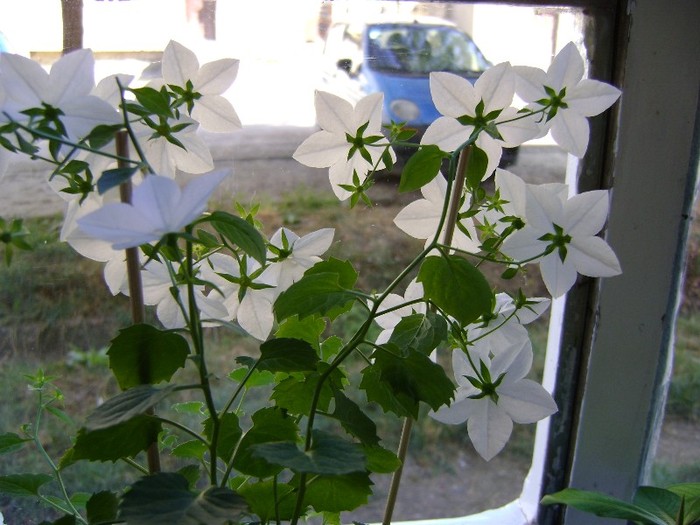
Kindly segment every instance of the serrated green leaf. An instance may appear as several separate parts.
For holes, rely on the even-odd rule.
[[[373,484],[366,472],[356,472],[338,476],[317,476],[307,486],[304,501],[318,512],[340,512],[353,510],[367,503],[369,497],[372,493],[371,487]]]
[[[120,508],[120,517],[130,525],[225,525],[231,522],[238,523],[248,510],[245,500],[239,495],[227,488],[211,487],[198,494],[191,492],[186,478],[176,473],[160,473],[138,480],[124,496]]]
[[[11,474],[13,475],[0,476],[0,494],[3,494],[15,497],[25,497],[38,496],[40,492],[40,488],[54,479],[50,476],[45,474]]]
[[[31,439],[26,438],[22,438],[16,434],[12,433],[6,433],[1,435],[0,436],[0,455],[8,454],[17,450],[21,449],[24,443],[31,441]]]
[[[252,388],[269,385],[275,383],[275,376],[273,373],[266,371],[259,371],[255,369],[248,379],[245,386],[247,388]],[[239,383],[245,379],[249,372],[249,367],[242,367],[232,371],[228,377],[232,380]]]
[[[292,285],[278,297],[274,305],[274,309],[277,320],[281,321],[293,316],[297,316],[302,319],[315,314],[334,318],[350,309],[356,296],[345,288],[339,282],[339,275],[335,273],[316,273],[310,274],[306,273],[303,278]]]
[[[230,242],[239,247],[247,254],[257,261],[264,266],[266,259],[266,248],[265,243],[260,233],[255,227],[245,220],[229,213],[221,211],[214,211],[206,220],[210,222],[217,232]]]
[[[202,460],[209,449],[205,443],[198,439],[194,439],[182,443],[176,446],[171,452],[172,456],[183,458],[190,458]]]
[[[267,480],[256,483],[246,484],[238,488],[238,492],[245,498],[249,505],[252,513],[259,517],[262,523],[273,522],[278,518],[281,521],[289,521],[293,516],[296,503],[296,488],[287,483],[279,483],[275,484],[272,480]]]
[[[609,517],[640,522],[646,525],[668,525],[663,519],[635,505],[604,494],[576,489],[565,489],[554,494],[544,496],[541,501],[542,505],[559,504],[564,504],[600,517]]]
[[[110,461],[114,462],[125,457],[132,457],[145,450],[153,443],[157,441],[161,428],[161,422],[147,416],[137,416],[121,424],[93,431],[82,429],[78,432],[74,446],[61,461],[60,467],[64,468],[78,460],[103,461]]]
[[[420,268],[417,280],[423,284],[425,296],[446,313],[454,317],[463,325],[469,324],[485,314],[490,313],[493,299],[493,294],[488,282],[480,271],[463,258],[455,255],[442,256],[444,257],[433,256],[426,258]]]
[[[419,402],[424,402],[435,410],[448,403],[453,397],[455,388],[441,367],[424,354],[411,350],[405,355],[400,355],[398,350],[393,344],[386,344],[372,354],[374,362],[362,371],[363,378],[360,387],[365,390],[369,401],[377,402],[384,410],[393,412],[400,416],[418,417]]]
[[[92,495],[86,505],[87,518],[90,525],[106,522],[111,522],[116,520],[117,516],[119,500],[118,496],[114,493],[107,491],[102,491]]]
[[[162,331],[152,326],[144,324],[137,324],[121,330],[111,342],[107,354],[109,358],[110,366],[122,390],[126,390],[138,385],[153,384],[170,380],[177,370],[184,367],[187,357],[190,352],[187,340],[180,335],[172,332]]]
[[[282,441],[296,441],[298,434],[297,424],[280,409],[267,407],[260,410],[252,415],[253,426],[247,431],[241,440],[239,447],[233,461],[234,468],[243,474],[263,478],[274,475],[280,471],[280,467],[271,464],[261,458],[252,456],[252,447],[257,444]]]
[[[316,369],[316,365],[319,360],[318,356],[311,344],[304,340],[287,338],[278,338],[269,340],[260,345],[261,356],[256,367],[260,370],[266,370],[272,372],[281,372],[312,371]]]
[[[168,385],[162,388],[155,388],[150,385],[139,385],[117,395],[98,407],[88,416],[85,427],[90,431],[103,429],[123,423],[146,412],[155,406],[174,391],[176,385]]]
[[[279,338],[287,338],[300,339],[308,342],[318,352],[320,349],[319,341],[326,327],[325,320],[309,317],[302,320],[295,316],[286,319],[281,323],[275,335]]]
[[[294,414],[309,415],[313,397],[321,376],[328,366],[326,363],[320,363],[318,372],[304,375],[295,374],[281,381],[275,387],[271,399],[275,401],[276,405]],[[342,389],[343,372],[336,368],[325,381],[321,388],[317,405],[319,410],[327,410],[334,393]]]
[[[392,473],[398,469],[401,465],[401,460],[392,452],[380,446],[373,446],[369,447],[365,446],[363,449],[367,458],[367,469],[369,472],[380,473]]]
[[[238,416],[235,413],[229,412],[222,415],[219,419],[219,434],[217,444],[217,454],[226,462],[230,461],[234,451],[242,435],[242,431],[240,425]],[[204,422],[205,436],[211,441],[213,438],[213,422],[210,417]]]
[[[362,471],[366,468],[366,459],[361,448],[356,444],[319,430],[314,430],[312,448],[307,453],[300,449],[294,441],[289,441],[257,444],[252,447],[254,456],[265,459],[269,463],[290,469],[295,472],[324,475],[339,475]]]
[[[393,331],[388,342],[395,344],[402,352],[412,349],[425,354],[430,354],[439,344],[447,339],[447,324],[444,318],[431,312],[425,315],[421,314],[416,314],[402,318]]]
[[[399,193],[408,192],[417,190],[434,179],[439,172],[442,161],[446,156],[436,145],[423,145],[417,152],[412,155],[406,163],[403,169],[399,185]]]
[[[349,399],[339,390],[334,395],[335,407],[332,416],[339,421],[345,430],[350,434],[357,438],[365,445],[377,445],[379,442],[376,425],[360,408],[357,404]]]

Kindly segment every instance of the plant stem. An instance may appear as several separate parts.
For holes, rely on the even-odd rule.
[[[132,319],[135,324],[142,324],[145,320],[145,310],[140,269],[139,252],[137,247],[126,249],[126,258],[127,272]],[[115,137],[117,154],[119,158],[118,165],[121,169],[127,166],[129,154],[129,136],[123,131],[118,131]],[[150,444],[146,452],[149,473],[153,474],[161,471],[160,459],[157,440]],[[120,197],[122,202],[131,204],[132,192],[132,184],[130,180],[120,185]],[[146,364],[147,360],[143,360],[140,365],[139,374],[141,384],[148,384],[150,379],[150,372]],[[150,409],[147,413],[154,416],[154,410]]]
[[[442,242],[447,246],[451,244],[456,226],[461,199],[465,184],[466,173],[472,146],[468,146],[460,152],[455,175]],[[391,482],[387,499],[383,521],[383,525],[387,525],[391,523],[399,488],[407,453],[413,422],[408,416],[403,423],[399,446],[397,453],[401,465],[393,475]]]

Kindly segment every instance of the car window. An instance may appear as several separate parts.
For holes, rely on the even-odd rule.
[[[488,67],[489,63],[468,35],[450,27],[417,25],[408,26],[394,25],[370,26],[367,33],[367,62],[373,70],[399,72],[407,74],[426,74],[432,71],[449,71],[459,73],[480,73]]]

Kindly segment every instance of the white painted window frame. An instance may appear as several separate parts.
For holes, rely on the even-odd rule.
[[[585,525],[593,523],[590,515],[554,507],[541,508],[538,503],[542,495],[568,486],[600,491],[629,501],[638,485],[646,482],[660,431],[672,363],[673,334],[681,292],[688,234],[698,182],[698,159],[700,143],[700,2],[693,0],[575,0],[558,2],[509,0],[512,5],[571,5],[593,12],[593,28],[586,42],[591,57],[591,76],[612,81],[623,90],[623,97],[615,113],[592,124],[592,147],[577,169],[578,191],[609,187],[612,197],[606,237],[621,261],[624,275],[603,281],[583,280],[564,299],[553,302],[544,380],[545,386],[555,392],[561,414],[538,424],[532,465],[519,498],[501,508],[459,518],[419,521],[420,525]],[[614,525],[621,521],[596,519],[595,524]]]

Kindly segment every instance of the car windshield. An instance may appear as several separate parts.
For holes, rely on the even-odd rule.
[[[414,25],[392,25],[370,26],[368,30],[368,64],[371,69],[421,75],[436,71],[447,71],[459,73],[481,73],[490,65],[468,35],[454,28],[443,26]]]

